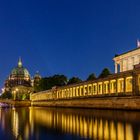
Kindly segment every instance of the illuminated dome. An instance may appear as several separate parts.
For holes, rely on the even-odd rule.
[[[31,86],[31,80],[30,75],[27,69],[23,67],[21,59],[19,59],[17,67],[14,68],[11,72],[8,79],[5,81],[5,87],[8,88],[12,88],[18,86],[32,87]]]
[[[21,77],[30,78],[30,75],[27,69],[22,66],[22,62],[21,59],[19,59],[18,66],[12,70],[11,74],[10,75],[11,79],[13,77]]]

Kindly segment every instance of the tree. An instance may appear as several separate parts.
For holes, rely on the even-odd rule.
[[[102,72],[101,73],[98,78],[104,78],[111,74],[109,69],[108,68],[104,68]]]
[[[77,77],[74,77],[70,78],[67,84],[70,85],[68,84],[72,84],[81,82],[83,81],[79,78]]]
[[[59,86],[63,86],[67,84],[67,77],[63,75],[54,75],[51,80],[52,80],[52,85]]]
[[[95,80],[96,78],[95,74],[93,73],[88,76],[87,81],[91,80]]]
[[[3,99],[12,99],[12,93],[7,91],[5,92],[1,95],[2,100]]]
[[[39,85],[35,87],[35,92],[37,92],[50,89],[55,86],[63,86],[67,84],[67,77],[64,75],[55,75],[53,76],[47,77],[41,78],[41,79],[38,84]]]

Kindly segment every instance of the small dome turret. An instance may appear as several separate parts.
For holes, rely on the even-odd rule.
[[[41,79],[41,74],[40,76],[39,72],[38,70],[34,76],[34,79]]]

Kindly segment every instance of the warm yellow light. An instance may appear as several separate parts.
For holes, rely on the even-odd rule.
[[[18,91],[18,88],[16,88],[16,91]]]

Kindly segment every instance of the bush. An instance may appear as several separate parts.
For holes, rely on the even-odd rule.
[[[10,92],[4,92],[1,96],[2,99],[12,99],[12,93]]]

